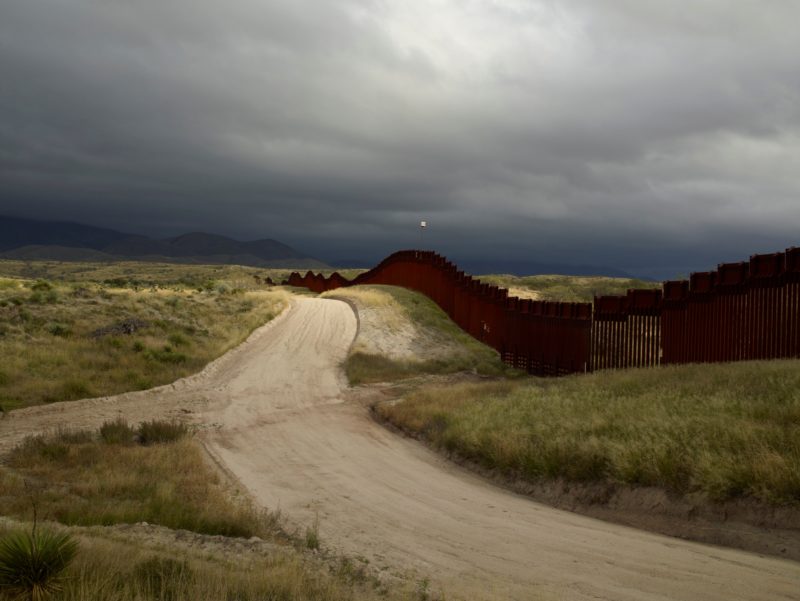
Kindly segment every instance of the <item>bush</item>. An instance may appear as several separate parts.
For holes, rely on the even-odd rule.
[[[125,419],[120,417],[112,421],[107,421],[103,423],[99,430],[102,440],[108,444],[131,444],[134,440],[136,433],[133,428],[129,425]]]
[[[127,279],[120,277],[112,278],[104,280],[103,283],[108,286],[114,288],[124,288],[128,287],[129,283]]]
[[[84,444],[93,441],[93,432],[86,430],[82,430],[62,428],[53,433],[36,435],[26,437],[21,444],[12,451],[13,460],[24,464],[36,461],[40,459],[50,462],[56,462],[64,460],[69,454],[69,445]]]
[[[37,291],[49,291],[53,290],[53,286],[45,280],[38,280],[31,285],[31,289]]]
[[[178,333],[174,333],[168,336],[169,342],[176,347],[185,346],[189,344],[189,339]]]
[[[4,591],[18,597],[37,601],[46,599],[62,589],[63,572],[77,555],[78,544],[69,534],[35,529],[31,533],[23,532],[13,533],[0,540],[0,591]]]
[[[36,290],[28,297],[28,301],[33,304],[55,304],[58,300],[58,293],[54,290],[49,290],[45,292],[40,290]]]
[[[184,437],[188,434],[188,427],[184,424],[173,421],[169,422],[161,420],[154,420],[141,423],[138,429],[139,441],[144,445],[174,442]]]
[[[63,383],[61,389],[63,400],[72,400],[91,397],[92,395],[92,391],[87,383],[78,379],[71,379]]]
[[[68,337],[71,335],[71,331],[69,327],[65,325],[57,323],[51,323],[46,328],[48,332],[52,335],[60,337]]]
[[[177,364],[185,363],[188,358],[186,354],[174,352],[170,346],[166,346],[161,350],[153,350],[153,349],[146,351],[146,356],[149,358],[162,363]]]

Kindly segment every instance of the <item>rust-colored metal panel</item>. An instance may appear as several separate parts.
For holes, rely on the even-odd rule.
[[[756,254],[751,256],[749,265],[750,271],[750,277],[758,279],[767,278],[771,278],[781,274],[784,270],[787,253]]]
[[[800,248],[791,248],[782,253],[753,255],[748,262],[720,264],[717,271],[693,273],[689,281],[665,281],[661,290],[630,290],[626,295],[596,297],[593,303],[558,303],[524,300],[508,296],[508,291],[480,281],[458,270],[455,265],[434,252],[413,250],[395,252],[372,269],[349,281],[336,272],[328,278],[310,271],[302,276],[294,271],[284,283],[320,292],[357,284],[385,284],[405,286],[428,296],[463,329],[499,351],[506,362],[540,375],[551,375],[629,366],[653,366],[658,364],[800,356]]]

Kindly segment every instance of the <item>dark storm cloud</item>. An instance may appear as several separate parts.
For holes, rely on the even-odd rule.
[[[577,2],[415,0],[171,1],[10,0],[0,7],[0,204],[3,213],[69,219],[164,235],[200,228],[241,237],[274,236],[325,257],[368,255],[369,259],[417,242],[416,222],[427,217],[429,244],[459,258],[493,254],[547,261],[608,264],[657,275],[693,269],[798,242],[800,175],[800,5],[790,1],[673,3],[635,1]]]

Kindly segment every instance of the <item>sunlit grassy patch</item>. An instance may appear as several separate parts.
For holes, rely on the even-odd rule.
[[[625,295],[628,289],[647,288],[658,288],[661,284],[656,282],[631,278],[616,278],[600,276],[574,276],[552,275],[519,276],[502,274],[492,274],[477,276],[481,281],[509,289],[510,293],[522,297],[548,301],[579,302],[590,302],[594,296],[611,295]]]
[[[747,496],[771,503],[800,505],[800,360],[709,365],[699,365],[607,372],[549,380],[531,379],[421,389],[397,405],[378,406],[378,411],[395,424],[422,434],[436,445],[479,462],[534,481],[561,478],[577,481],[606,481],[665,488],[676,493],[702,492],[715,501]]]
[[[274,519],[245,502],[235,503],[228,498],[217,475],[209,468],[197,443],[187,436],[171,437],[167,444],[152,444],[138,436],[139,444],[133,444],[133,438],[109,436],[107,427],[98,432],[66,431],[29,438],[12,452],[0,474],[0,505],[4,514],[21,518],[30,517],[31,507],[35,504],[41,517],[72,525],[83,525],[145,522],[203,533],[233,536],[266,535],[275,525]],[[146,428],[151,431],[161,424],[149,422]],[[122,424],[112,424],[118,432]],[[163,428],[173,429],[168,423]]]
[[[332,291],[323,295],[348,299],[357,306],[361,317],[361,330],[352,351],[345,364],[345,370],[351,384],[392,381],[423,374],[442,374],[467,371],[488,375],[511,374],[511,370],[502,363],[497,352],[470,336],[456,325],[432,300],[421,294],[404,288],[392,286],[356,286]],[[393,341],[404,348],[403,353],[392,347]]]
[[[138,390],[170,382],[200,370],[208,362],[244,340],[250,332],[279,313],[287,302],[286,292],[255,287],[199,290],[184,288],[119,288],[98,284],[36,280],[16,280],[7,278],[0,281],[0,406],[7,410],[23,406]]]

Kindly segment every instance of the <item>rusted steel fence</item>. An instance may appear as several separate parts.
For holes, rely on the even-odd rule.
[[[753,255],[748,262],[722,264],[714,271],[693,273],[689,280],[663,282],[662,290],[632,290],[624,297],[595,297],[592,333],[591,369],[617,368],[674,364],[800,357],[800,248],[791,248],[782,253]]]
[[[383,260],[379,265],[349,281],[336,272],[327,278],[309,271],[303,277],[298,273],[292,273],[286,283],[319,292],[359,284],[380,284],[402,286],[422,293],[429,297],[463,329],[499,352],[505,362],[538,375],[559,375],[586,371],[589,366],[591,304],[530,301],[508,296],[507,290],[483,283],[462,271],[443,257],[432,251],[399,251]]]
[[[690,280],[664,282],[661,289],[629,290],[626,295],[595,297],[593,304],[536,301],[508,296],[507,290],[478,281],[438,254],[427,251],[400,251],[386,258],[379,265],[349,281],[336,272],[327,278],[309,271],[305,276],[293,272],[286,283],[320,292],[357,284],[384,284],[407,287],[429,296],[465,331],[498,351],[505,362],[534,374],[552,376],[602,369],[655,366],[661,364],[800,357],[800,249],[792,248],[780,253],[752,256],[749,262],[721,264],[716,271],[691,274]]]

